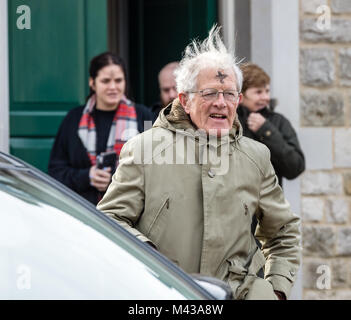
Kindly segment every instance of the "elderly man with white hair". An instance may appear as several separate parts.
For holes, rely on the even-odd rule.
[[[208,38],[201,43],[194,41],[187,47],[176,73],[178,97],[171,105],[162,110],[153,128],[131,139],[125,144],[121,153],[119,166],[106,193],[97,208],[119,223],[141,240],[149,243],[188,273],[195,273],[218,278],[230,284],[235,299],[285,299],[289,296],[300,262],[299,230],[300,218],[292,213],[284,197],[271,163],[269,150],[265,145],[242,136],[242,129],[235,113],[241,98],[242,75],[235,58],[225,47],[219,35],[219,28],[213,27]],[[260,250],[251,231],[252,216],[257,215],[258,225],[255,235],[262,245]],[[257,272],[264,267],[264,278],[258,277]]]

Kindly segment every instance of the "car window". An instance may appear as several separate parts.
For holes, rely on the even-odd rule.
[[[166,268],[150,255],[98,216],[67,195],[25,170],[0,169],[0,299],[197,299],[202,297],[193,287]]]

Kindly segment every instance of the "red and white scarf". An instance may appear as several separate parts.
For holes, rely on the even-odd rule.
[[[116,110],[111,127],[107,143],[106,151],[115,151],[117,155],[117,161],[116,166],[118,166],[118,161],[121,150],[125,142],[138,134],[137,117],[136,111],[133,103],[125,97],[123,97],[120,102]],[[87,102],[81,117],[78,129],[78,134],[83,144],[86,149],[92,165],[96,165],[96,128],[92,113],[96,105],[96,95],[93,95]]]

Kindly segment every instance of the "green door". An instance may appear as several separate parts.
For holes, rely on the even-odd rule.
[[[129,62],[129,69],[132,87],[132,93],[137,102],[141,102],[150,106],[159,99],[158,78],[158,73],[163,66],[171,61],[180,60],[185,47],[194,38],[204,39],[207,35],[210,29],[217,20],[217,0],[129,0]]]
[[[8,0],[9,14],[9,45],[10,67],[10,153],[28,162],[46,172],[50,151],[58,128],[67,111],[76,106],[83,104],[88,91],[88,65],[91,58],[100,53],[107,50],[107,4],[105,0]],[[25,5],[30,8],[30,29],[24,29],[18,28],[17,23],[22,14],[16,12],[18,7]]]

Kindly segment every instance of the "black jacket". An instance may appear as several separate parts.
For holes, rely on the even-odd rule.
[[[282,115],[267,108],[258,111],[266,120],[260,129],[255,133],[248,129],[247,121],[250,111],[244,105],[239,105],[237,112],[240,122],[243,128],[243,135],[254,139],[266,145],[269,149],[271,153],[271,161],[279,180],[279,183],[282,187],[282,177],[289,179],[294,179],[305,170],[305,162],[304,155],[300,147],[296,133],[289,121]]]
[[[154,121],[156,121],[156,119],[157,119],[160,112],[164,107],[160,101],[155,103],[151,106],[151,112],[153,113],[154,117]]]
[[[100,194],[98,190],[90,185],[89,171],[91,166],[91,163],[86,150],[78,135],[78,128],[84,106],[80,106],[69,111],[61,124],[57,134],[55,140],[51,153],[48,168],[48,173],[53,177],[85,198],[89,201],[96,205]],[[138,131],[143,133],[144,129],[144,121],[153,121],[153,115],[149,109],[142,105],[136,103],[135,107],[137,115]]]

